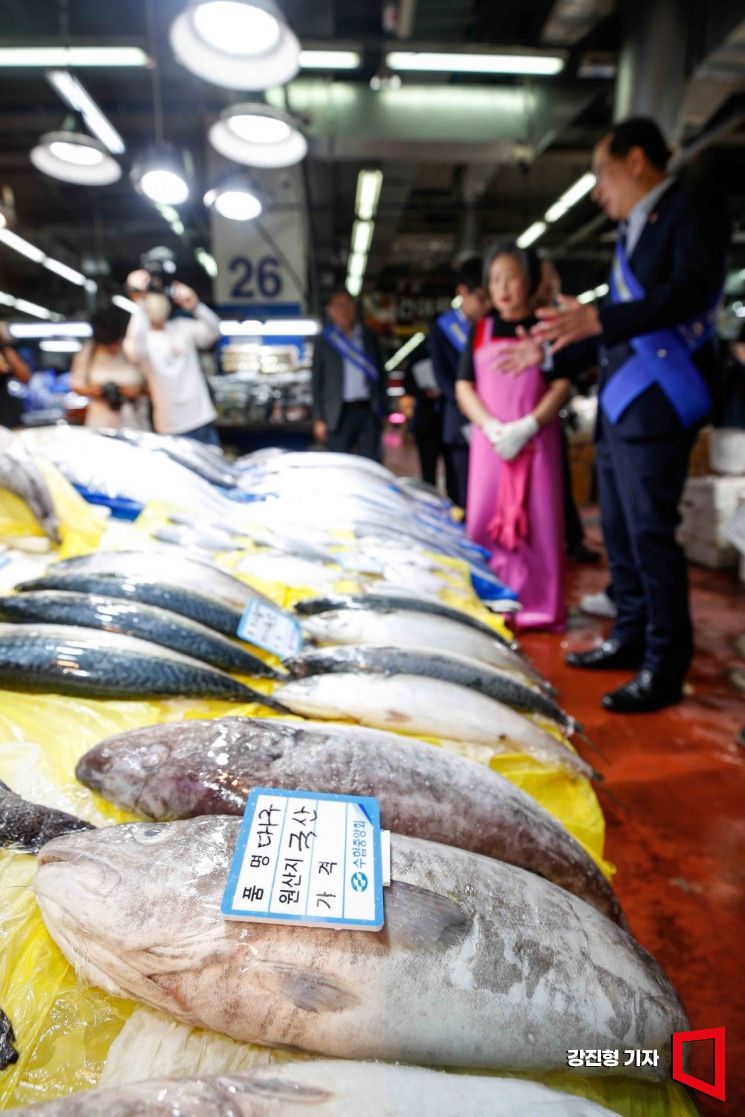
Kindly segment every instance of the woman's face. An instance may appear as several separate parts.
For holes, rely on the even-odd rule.
[[[489,275],[489,294],[493,305],[500,317],[506,320],[516,320],[526,317],[529,313],[529,291],[527,278],[520,263],[514,256],[504,254],[496,257],[491,265]]]

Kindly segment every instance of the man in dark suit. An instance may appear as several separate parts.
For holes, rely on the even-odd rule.
[[[448,495],[461,509],[466,507],[469,452],[468,442],[464,430],[469,423],[457,405],[455,394],[458,367],[471,327],[479,321],[485,312],[488,302],[483,280],[483,261],[477,256],[464,261],[459,271],[455,291],[458,305],[438,317],[431,327],[428,337],[428,347],[436,381],[442,396],[442,440],[446,465]]]
[[[379,461],[382,457],[382,430],[387,407],[386,376],[376,333],[358,322],[356,303],[344,288],[331,293],[327,308],[329,322],[315,343],[312,366],[314,436],[331,451],[351,453],[356,450],[362,456]]]
[[[591,363],[588,342],[599,349],[599,406],[597,461],[603,529],[610,562],[618,615],[610,637],[595,649],[568,655],[567,662],[576,668],[627,668],[638,672],[630,682],[604,696],[602,705],[610,711],[624,713],[652,711],[679,701],[693,651],[686,562],[675,536],[679,518],[678,507],[697,430],[709,413],[719,365],[713,315],[723,283],[730,231],[725,205],[701,184],[686,183],[665,173],[670,152],[655,122],[639,117],[616,125],[598,143],[593,153],[594,197],[610,218],[620,222],[608,301],[601,307],[565,299],[560,307],[537,312],[542,320],[534,329],[535,337],[552,342],[555,351],[578,342],[578,366]]]

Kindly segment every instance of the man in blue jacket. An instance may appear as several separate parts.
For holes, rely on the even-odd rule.
[[[428,347],[435,377],[442,396],[442,437],[448,482],[448,495],[461,509],[466,507],[468,468],[468,444],[464,429],[468,422],[459,409],[455,397],[455,387],[458,367],[470,330],[480,319],[486,310],[487,299],[483,281],[483,261],[474,256],[464,262],[459,271],[455,293],[459,303],[456,307],[439,316],[432,325],[428,337]]]
[[[679,522],[678,507],[697,430],[709,415],[719,364],[714,318],[724,278],[730,228],[725,205],[702,183],[685,182],[666,173],[670,152],[656,123],[639,117],[614,125],[593,152],[594,198],[610,218],[620,222],[608,299],[601,307],[564,298],[561,306],[540,311],[535,337],[552,342],[554,351],[578,342],[578,366],[593,363],[588,347],[595,347],[599,361],[599,415],[597,435],[597,462],[603,529],[610,562],[618,615],[610,637],[596,648],[567,656],[567,663],[577,668],[637,670],[633,680],[603,697],[604,708],[617,713],[648,712],[679,701],[693,652],[686,561],[674,535]]]

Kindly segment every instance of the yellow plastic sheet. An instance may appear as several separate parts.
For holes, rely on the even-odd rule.
[[[109,511],[86,503],[73,487],[53,465],[41,459],[36,459],[36,463],[46,482],[51,494],[59,520],[61,540],[61,545],[58,550],[61,557],[95,550],[106,528]],[[28,506],[16,495],[0,487],[0,539],[9,542],[21,538],[45,538],[44,533]]]

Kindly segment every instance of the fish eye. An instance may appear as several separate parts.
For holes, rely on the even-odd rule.
[[[167,834],[167,827],[155,825],[153,826],[147,826],[138,828],[134,833],[135,839],[144,844],[152,844],[162,839]]]

